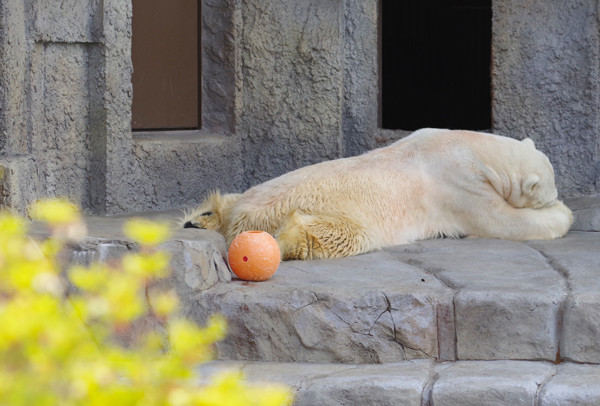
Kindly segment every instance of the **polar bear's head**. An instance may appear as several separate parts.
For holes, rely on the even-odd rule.
[[[522,141],[522,147],[525,152],[525,157],[521,161],[515,181],[519,182],[518,186],[513,184],[511,196],[507,200],[513,207],[520,208],[532,208],[537,209],[555,204],[558,196],[558,194],[555,184],[555,180],[553,168],[547,156],[540,151],[536,149],[532,140],[528,138]]]
[[[217,191],[209,195],[199,206],[192,210],[184,213],[184,218],[181,225],[185,228],[194,228],[211,230],[220,232],[223,224],[223,220],[235,202],[239,201],[240,194],[227,194],[223,195]]]

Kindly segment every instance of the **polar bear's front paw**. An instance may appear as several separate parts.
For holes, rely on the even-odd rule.
[[[307,260],[319,258],[323,257],[322,246],[316,238],[304,230],[298,228],[294,230],[286,230],[276,236],[281,252],[283,260]]]
[[[316,253],[318,253],[318,248],[320,245],[317,241],[310,237],[302,240],[297,241],[295,246],[291,247],[284,252],[282,254],[284,260],[307,260],[314,259],[320,256]]]
[[[569,230],[573,222],[573,215],[571,210],[565,205],[561,201],[557,201],[557,203],[546,210],[551,210],[552,220],[551,232],[553,238],[559,238],[564,236]]]
[[[319,239],[309,232],[309,227],[304,224],[303,215],[297,212],[294,212],[289,215],[274,235],[280,247],[283,260],[307,260],[311,259],[324,258],[325,254],[323,251],[323,247]]]

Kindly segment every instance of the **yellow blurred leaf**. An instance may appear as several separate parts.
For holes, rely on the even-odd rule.
[[[164,222],[156,222],[141,218],[128,220],[124,227],[124,232],[126,236],[143,245],[154,246],[164,242],[169,237],[170,233],[169,225]]]
[[[62,225],[80,221],[80,212],[77,206],[65,199],[42,199],[33,204],[30,210],[30,214],[34,219],[46,222],[52,225]]]

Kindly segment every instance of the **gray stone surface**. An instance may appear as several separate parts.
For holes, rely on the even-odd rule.
[[[126,254],[137,249],[136,245],[130,242],[123,240],[117,240],[113,241],[104,239],[89,238],[73,247],[70,259],[70,263],[84,266],[88,266],[95,262],[113,263],[120,260]]]
[[[420,406],[423,392],[434,366],[430,361],[421,360],[409,363],[396,363],[381,365],[305,364],[273,363],[227,363],[223,365],[216,363],[210,363],[200,368],[201,381],[205,381],[217,371],[231,369],[236,370],[241,369],[248,380],[255,384],[261,382],[286,384],[296,391],[295,406],[308,406],[353,405],[370,406],[383,405]]]
[[[290,386],[296,394],[295,406],[354,406],[377,405],[469,406],[498,405],[517,406],[597,405],[600,401],[600,365],[563,364],[558,366],[545,362],[515,361],[472,361],[436,364],[427,360],[376,365],[305,364],[299,363],[238,362],[211,362],[200,367],[198,371],[200,384],[210,381],[216,374],[227,370],[241,371],[251,384],[280,383]]]
[[[241,117],[244,173],[248,183],[255,184],[300,166],[342,156],[343,143],[340,112],[342,107],[344,10],[343,1],[286,0],[278,2],[265,1],[240,3],[244,36],[239,40],[243,73]]]
[[[89,174],[91,169],[92,152],[90,147],[88,135],[89,113],[89,95],[87,66],[90,62],[88,46],[82,44],[68,44],[53,43],[35,49],[34,60],[38,68],[32,74],[36,87],[31,108],[37,113],[35,127],[43,136],[32,139],[32,147],[36,152],[37,169],[44,196],[67,196],[76,201],[80,201],[85,209],[89,209],[91,187]]]
[[[569,296],[563,309],[561,356],[566,359],[582,362],[589,362],[600,363],[600,254],[598,250],[600,242],[595,238],[599,233],[572,232],[565,238],[560,240],[530,243],[545,254],[555,267],[566,275],[569,287]]]
[[[552,364],[536,362],[493,361],[476,361],[472,362],[459,362],[438,366],[436,370],[438,377],[432,387],[431,401],[432,405],[457,406],[518,406],[535,405],[537,395],[540,385],[548,380],[554,371]]]
[[[31,157],[21,156],[7,158],[0,158],[0,206],[7,207],[16,207],[21,214],[25,214],[24,208],[40,196],[36,193],[42,188],[36,173],[36,163]]]
[[[455,290],[454,305],[456,324],[457,358],[462,359],[556,359],[558,351],[558,314],[560,306],[567,294],[566,283],[562,275],[550,266],[539,252],[521,243],[497,240],[473,239],[457,240],[435,240],[391,248],[387,251],[394,252],[399,260],[415,265],[434,275]]]
[[[27,73],[25,67],[27,63],[26,52],[26,23],[24,2],[19,0],[2,0],[0,4],[0,55],[3,55],[0,59],[0,149],[1,155],[16,155],[26,153],[28,136],[26,122],[26,112],[27,94],[26,79]]]
[[[101,18],[102,14],[102,0],[68,0],[64,1],[44,0],[29,0],[31,9],[30,10],[33,16],[33,27],[31,35],[38,41],[51,42],[94,42],[99,40],[101,31],[102,22]]]
[[[571,230],[576,231],[593,231],[597,232],[600,231],[600,198],[596,197],[584,197],[580,198],[568,199],[564,202],[574,213],[574,221]]]
[[[171,240],[160,246],[172,256],[170,264],[172,272],[170,278],[170,283],[176,290],[180,297],[186,298],[211,287],[220,282],[230,282],[232,275],[227,264],[224,242],[218,235],[211,238],[198,240],[196,236],[189,235],[178,240]]]
[[[165,223],[171,226],[171,235],[169,239],[158,247],[171,255],[170,267],[172,271],[168,282],[162,284],[174,287],[179,295],[183,298],[188,298],[198,292],[209,288],[220,282],[231,282],[231,273],[227,265],[225,241],[219,234],[210,231],[182,229],[179,224],[180,211],[168,211],[166,212],[140,213],[127,216],[100,217],[90,216],[85,218],[90,236],[79,242],[73,244],[69,260],[73,264],[88,265],[94,262],[117,262],[125,255],[139,250],[137,244],[129,239],[122,231],[124,223],[131,218],[143,218]],[[38,237],[45,237],[49,232],[40,224],[33,224],[33,234]]]
[[[345,155],[352,155],[378,146],[377,140],[379,113],[378,101],[379,93],[378,72],[379,68],[378,23],[379,2],[375,0],[348,0],[345,5],[344,66],[344,96],[347,101],[343,106],[343,129],[345,145]]]
[[[588,365],[568,364],[558,366],[558,373],[548,381],[541,391],[541,397],[540,405],[545,406],[560,406],[564,405],[575,406],[590,406],[600,404],[600,368],[597,366],[593,367]]]
[[[597,97],[600,82],[598,13],[597,2],[592,0],[581,0],[565,2],[561,0],[534,0],[524,3],[517,0],[493,1],[493,65],[492,69],[494,130],[503,135],[508,135],[518,138],[531,137],[539,148],[546,153],[554,164],[559,192],[564,196],[598,195],[600,175],[599,121],[595,119],[600,101]]]
[[[241,148],[238,141],[233,137],[223,137],[208,135],[199,136],[195,133],[159,134],[144,133],[135,135],[133,152],[145,180],[135,191],[139,200],[136,205],[145,211],[156,207],[183,206],[192,207],[199,202],[208,190],[220,189],[224,192],[231,192],[242,189],[243,179],[240,163],[231,155],[241,155]],[[223,185],[223,174],[227,174],[228,178],[227,186]],[[182,189],[187,192],[182,195]]]
[[[599,333],[597,281],[600,268],[595,263],[600,257],[593,246],[600,243],[600,234],[573,232],[564,239],[547,242],[516,243],[507,241],[471,239],[426,241],[342,260],[283,263],[273,279],[262,283],[246,283],[235,280],[231,285],[219,285],[192,298],[188,310],[190,316],[201,322],[212,312],[222,312],[230,320],[231,336],[219,345],[219,356],[225,359],[259,359],[275,361],[390,362],[413,358],[432,357],[443,360],[512,359],[557,361],[563,359],[598,363]],[[579,258],[579,266],[561,265],[553,256],[553,246],[559,247],[573,258]]]
[[[187,315],[202,324],[211,313],[220,312],[229,320],[229,337],[217,345],[219,358],[279,361],[338,362],[351,363],[393,362],[406,359],[440,357],[440,348],[454,347],[452,343],[440,343],[440,339],[453,340],[451,317],[445,320],[441,315],[452,315],[452,292],[434,277],[425,274],[415,267],[396,261],[388,254],[381,252],[348,259],[283,263],[271,279],[260,283],[234,281],[230,284],[220,284],[190,298],[187,304]]]
[[[231,281],[231,273],[221,251],[214,245],[207,241],[181,240],[171,240],[160,247],[170,253],[171,259],[172,277],[179,295],[185,297],[214,286],[218,282],[227,282]]]

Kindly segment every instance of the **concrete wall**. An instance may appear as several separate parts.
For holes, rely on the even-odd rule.
[[[554,165],[559,189],[565,196],[594,195],[600,193],[600,130],[599,125],[600,89],[599,54],[600,46],[599,35],[598,2],[594,0],[495,0],[493,4],[493,38],[494,130],[498,133],[519,138],[531,137],[539,148],[547,153]]]
[[[29,202],[43,196],[65,195],[83,206],[87,212],[107,214],[192,205],[211,189],[238,191],[295,168],[328,159],[357,154],[405,135],[403,131],[381,130],[378,124],[378,0],[202,0],[202,130],[171,133],[131,133],[131,0],[0,0],[0,205],[23,210]],[[598,41],[599,29],[597,1],[494,0],[493,39],[494,131],[506,135],[533,138],[555,163],[559,187],[564,196],[597,195],[600,189],[600,144],[598,134]]]

